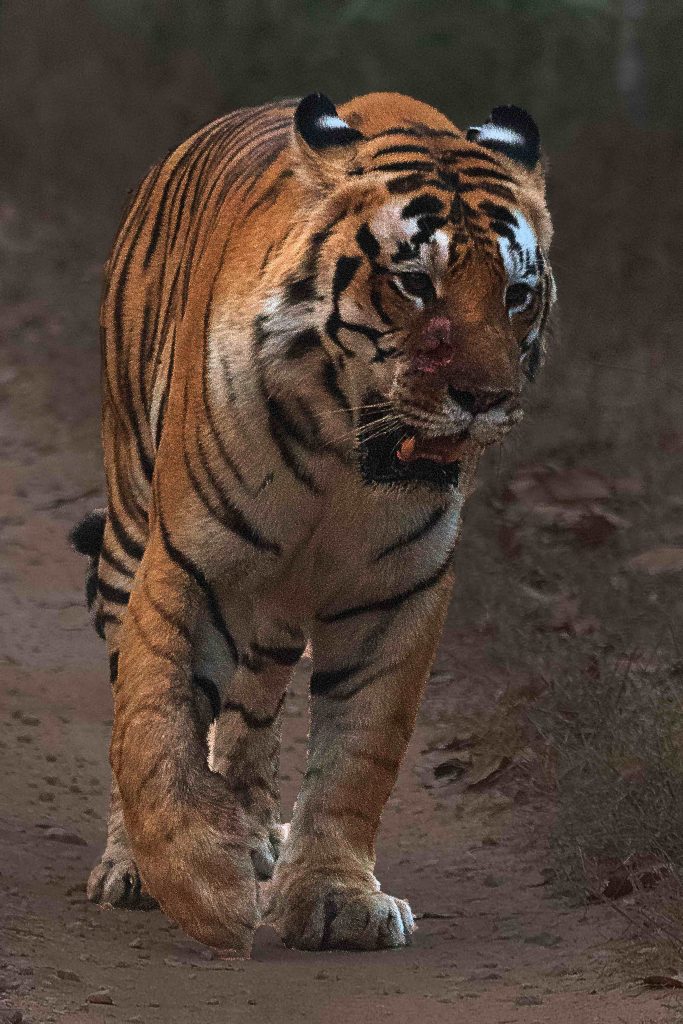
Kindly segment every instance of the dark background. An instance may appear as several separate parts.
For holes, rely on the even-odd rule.
[[[421,721],[419,742],[399,786],[400,815],[389,810],[382,874],[429,910],[455,904],[474,885],[480,901],[452,935],[440,921],[426,922],[411,966],[421,963],[427,994],[452,1003],[449,973],[423,973],[464,957],[472,969],[504,954],[488,947],[497,922],[518,894],[520,920],[533,937],[505,945],[512,981],[485,983],[489,997],[514,1000],[506,985],[536,985],[555,946],[532,938],[558,929],[557,969],[574,970],[576,990],[606,990],[581,950],[606,939],[600,910],[569,912],[563,898],[581,901],[618,865],[646,855],[671,867],[665,903],[647,889],[635,924],[649,951],[667,935],[664,960],[683,957],[683,652],[681,648],[683,544],[683,4],[680,0],[86,0],[0,0],[0,675],[8,725],[0,749],[9,805],[0,854],[11,886],[2,911],[38,923],[21,937],[19,965],[58,963],[64,934],[79,920],[63,950],[87,962],[77,970],[99,984],[120,943],[153,927],[120,914],[99,925],[95,909],[77,904],[105,828],[108,695],[104,651],[87,624],[81,593],[83,566],[64,540],[71,523],[104,498],[99,441],[99,355],[97,314],[102,268],[127,195],[151,164],[205,121],[240,105],[323,90],[338,103],[365,91],[395,89],[435,104],[461,126],[480,123],[495,104],[514,103],[527,107],[539,123],[549,162],[548,195],[556,229],[552,257],[559,293],[559,322],[545,368],[529,393],[527,419],[501,449],[487,454],[479,488],[467,507],[455,598]],[[465,715],[475,753],[496,781],[488,796],[464,792],[452,765],[433,778],[433,758],[461,727]],[[170,980],[179,952],[160,919],[154,926],[158,981],[169,1000],[196,1001],[202,988]],[[295,791],[305,737],[304,689],[288,706],[302,746],[286,745],[288,800]],[[87,851],[40,843],[45,820],[87,836]],[[65,1008],[84,998],[44,968],[38,1020],[57,989]],[[373,959],[348,971],[348,991],[377,995]],[[594,1009],[558,1002],[557,1016],[540,1006],[543,1023],[592,1017]],[[553,906],[524,887],[539,871],[559,882]],[[129,1009],[147,1007],[148,982],[130,970]],[[536,1020],[529,1008],[474,1017],[471,1021]],[[284,958],[272,984],[289,983],[301,960]],[[633,1021],[630,1001],[599,1019]],[[431,844],[439,845],[441,868],[423,872]],[[144,1020],[169,1020],[163,992],[161,1010],[142,1009]],[[318,1007],[315,976],[306,972],[309,1006]],[[400,961],[392,961],[394,982],[405,984]],[[473,861],[466,843],[477,835],[478,851]],[[489,834],[503,829],[500,854]],[[99,974],[86,965],[94,946]],[[642,1014],[662,1021],[653,1002]],[[510,817],[493,819],[506,799]],[[496,871],[510,883],[491,889]]]

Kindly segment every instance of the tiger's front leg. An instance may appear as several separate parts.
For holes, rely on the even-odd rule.
[[[121,630],[118,675],[114,688],[114,722],[110,757],[120,793],[126,829],[143,882],[165,912],[194,937],[228,955],[248,955],[258,918],[250,823],[223,777],[208,768],[206,731],[197,711],[192,672],[194,635],[198,614],[207,605],[207,584],[200,569],[175,547],[158,522],[146,548]]]
[[[235,799],[249,818],[254,838],[252,858],[257,878],[263,880],[271,877],[278,858],[283,835],[280,813],[279,768],[283,706],[292,671],[304,651],[305,641],[300,630],[278,627],[278,623],[264,623],[260,632],[253,616],[251,638],[241,646],[242,654],[241,663],[231,681],[223,701],[220,715],[215,723],[210,761],[211,768],[223,775]]]
[[[414,925],[409,903],[382,893],[374,875],[375,839],[383,809],[391,791],[416,718],[418,707],[440,635],[452,584],[450,571],[429,592],[412,597],[401,610],[379,615],[382,640],[377,643],[378,617],[362,611],[343,613],[334,621],[320,625],[313,639],[314,671],[311,682],[311,728],[308,766],[286,842],[270,885],[267,918],[288,945],[311,950],[336,948],[375,949],[408,945]],[[355,615],[369,620],[361,630],[350,624]]]

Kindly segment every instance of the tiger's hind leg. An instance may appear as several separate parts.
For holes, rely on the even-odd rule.
[[[125,826],[119,791],[116,779],[112,776],[111,793],[106,846],[101,858],[92,868],[87,884],[87,896],[90,901],[101,905],[134,910],[145,910],[154,909],[158,904],[144,889]]]
[[[120,625],[138,564],[138,548],[142,548],[132,536],[137,531],[135,526],[118,524],[117,531],[107,524],[107,509],[96,509],[84,517],[71,532],[70,539],[77,552],[89,556],[90,562],[86,575],[86,601],[92,612],[98,633],[105,638],[109,652],[110,680],[113,686],[116,678]],[[129,909],[147,910],[157,906],[156,902],[144,889],[126,831],[118,786],[112,773],[106,847],[101,857],[92,868],[86,887],[88,899],[98,904]]]

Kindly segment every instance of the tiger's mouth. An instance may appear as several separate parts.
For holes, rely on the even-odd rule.
[[[406,437],[399,446],[395,456],[402,462],[408,463],[417,460],[427,460],[446,465],[456,462],[465,457],[472,445],[472,441],[467,432],[454,436],[424,437],[414,433]]]
[[[467,432],[449,436],[428,436],[417,433],[414,424],[403,422],[398,424],[390,431],[367,435],[359,444],[358,452],[361,471],[367,482],[376,483],[407,484],[413,482],[427,483],[439,489],[458,485],[461,460],[466,456],[473,443]]]

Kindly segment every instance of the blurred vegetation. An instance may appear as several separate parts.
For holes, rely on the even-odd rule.
[[[322,90],[338,102],[371,90],[397,90],[432,103],[462,125],[479,122],[495,104],[513,103],[527,107],[539,122],[546,149],[554,158],[590,127],[616,123],[679,134],[683,123],[683,0],[240,0],[51,0],[50,4],[30,4],[23,0],[4,0],[0,5],[0,176],[17,189],[32,186],[36,201],[51,203],[59,195],[77,195],[99,212],[141,176],[153,161],[203,123],[235,107]]]
[[[228,107],[320,89],[340,100],[375,89],[397,89],[430,101],[463,123],[479,117],[499,102],[515,102],[531,109],[555,142],[562,142],[588,120],[602,120],[623,112],[626,97],[620,95],[618,70],[626,40],[623,26],[630,20],[638,22],[635,43],[644,64],[643,93],[659,96],[656,110],[645,103],[650,124],[679,126],[683,91],[683,63],[662,59],[683,25],[681,0],[635,0],[592,0],[419,0],[213,0],[90,0],[100,16],[121,31],[143,39],[153,60],[166,63],[186,47],[199,51],[212,72]]]

